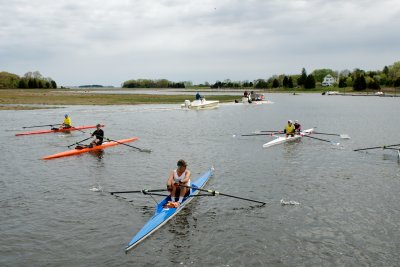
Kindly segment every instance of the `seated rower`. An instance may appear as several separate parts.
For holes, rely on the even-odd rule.
[[[286,126],[284,130],[284,132],[286,135],[286,137],[293,136],[294,136],[295,132],[295,128],[293,124],[292,120],[289,120],[287,125]]]
[[[69,114],[65,114],[65,118],[64,118],[63,122],[59,128],[51,128],[51,130],[55,130],[66,129],[73,127],[72,126],[71,118],[67,115]]]
[[[186,162],[182,159],[177,162],[177,169],[174,170],[170,172],[167,182],[167,189],[170,193],[171,198],[171,202],[176,200],[176,194],[179,189],[179,197],[178,201],[180,205],[181,204],[186,194],[190,192],[190,189],[186,187],[180,186],[179,185],[191,186],[190,185],[190,179],[191,173],[188,169],[187,171],[187,166]]]
[[[301,130],[301,125],[298,120],[295,120],[294,126],[295,128],[295,134],[300,134]]]
[[[104,136],[104,132],[101,128],[101,125],[99,124],[96,125],[96,130],[93,132],[91,136],[94,136],[95,138],[91,143],[89,146],[90,147],[92,147],[100,145],[103,143]]]
[[[93,148],[93,147],[101,145],[103,142],[104,136],[104,132],[101,128],[101,125],[99,124],[96,125],[96,130],[91,134],[92,138],[94,135],[95,139],[88,145],[78,145],[74,148],[80,150],[86,148]]]

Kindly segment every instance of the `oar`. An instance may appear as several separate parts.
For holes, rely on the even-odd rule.
[[[62,125],[60,124],[49,124],[47,125],[41,125],[35,126],[21,127],[24,128],[29,128],[44,127],[53,126],[58,125]]]
[[[276,132],[273,132],[269,133],[262,133],[246,134],[240,136],[255,136],[266,135],[270,136],[276,134],[284,134],[282,133]]]
[[[314,137],[307,135],[303,135],[301,136],[306,137],[322,141],[330,143],[338,146],[339,145],[341,144],[339,143],[328,140]]]
[[[179,186],[193,189],[209,193],[213,195],[213,196],[217,196],[218,195],[230,197],[234,198],[248,201],[253,202],[259,203],[264,205],[268,203],[264,202],[263,202],[251,199],[235,196],[227,194],[222,193],[214,190],[208,190],[195,187],[183,185],[179,185]]]
[[[329,135],[334,136],[338,136],[342,138],[343,139],[350,139],[350,136],[346,134],[339,134],[329,133],[313,132],[313,134]]]
[[[280,130],[261,130],[263,131],[258,131],[261,132],[283,132]],[[257,131],[256,130],[256,132],[257,132]]]
[[[80,144],[80,143],[90,139],[93,137],[88,137],[90,138],[87,138],[72,144],[67,146],[67,147],[71,147],[71,146]]]
[[[130,191],[120,191],[108,192],[112,195],[117,194],[136,193],[141,193],[146,194],[148,192],[158,192],[167,191],[167,189],[163,188],[165,189],[156,189],[150,190],[146,189]]]
[[[118,141],[107,138],[103,138],[109,141],[112,141],[117,143],[123,145],[133,148],[134,148],[140,151],[141,152],[145,152],[150,153],[153,151],[149,149],[145,149],[139,148],[134,146],[119,142]]]
[[[400,146],[400,144],[396,144],[392,145],[387,145],[372,147],[366,148],[356,149],[352,151],[359,151],[372,149],[376,149],[380,148],[385,149],[387,147]]]

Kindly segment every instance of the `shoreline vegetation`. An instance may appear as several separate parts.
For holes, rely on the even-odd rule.
[[[254,88],[229,89],[229,88],[220,89],[202,88],[192,88],[171,90],[159,89],[136,89],[141,91],[146,90],[159,92],[156,94],[138,94],[134,93],[130,94],[112,93],[107,93],[113,90],[124,91],[135,91],[135,89],[115,88],[87,89],[0,89],[0,110],[21,110],[44,109],[61,108],[56,105],[127,105],[150,104],[182,104],[186,99],[193,100],[195,92],[206,92],[221,93],[216,95],[207,96],[207,99],[218,100],[222,103],[233,102],[241,97],[241,93],[247,90],[248,92],[253,91],[266,94],[273,93],[295,94],[320,93],[327,91],[335,91],[340,94],[353,95],[374,95],[377,90],[355,91],[350,88],[324,87],[310,89],[296,88],[275,90],[270,89],[262,90],[254,90]],[[386,95],[397,96],[395,88],[386,88],[382,90]],[[234,92],[239,95],[226,95],[227,92]],[[164,90],[169,94],[158,94]],[[98,93],[102,91],[108,91],[106,93]],[[47,105],[55,105],[51,108]],[[172,94],[175,92],[179,92],[179,94]]]
[[[187,99],[194,99],[194,94],[190,91],[186,94],[172,95],[174,94],[167,95],[159,94],[155,95],[149,94],[135,94],[101,93],[96,93],[96,91],[101,91],[105,89],[94,89],[86,90],[79,89],[77,90],[67,89],[0,89],[0,110],[22,110],[50,108],[56,108],[57,105],[127,105],[150,104],[181,104]],[[227,102],[232,102],[239,97],[238,96],[232,95],[224,95],[223,94],[212,96],[213,100],[218,100],[222,103]],[[37,105],[56,105],[55,107],[41,107]],[[124,91],[133,91],[132,90],[120,89]]]

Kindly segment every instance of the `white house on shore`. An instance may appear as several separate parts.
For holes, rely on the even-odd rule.
[[[333,85],[336,81],[336,79],[331,75],[329,74],[325,76],[322,82],[322,86],[333,86]]]

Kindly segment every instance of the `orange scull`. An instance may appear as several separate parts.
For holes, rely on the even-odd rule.
[[[138,140],[138,137],[134,137],[132,138],[125,139],[119,140],[116,141],[118,142],[113,141],[105,142],[101,145],[90,148],[89,147],[80,149],[75,149],[62,152],[47,156],[46,156],[41,159],[46,160],[69,156],[76,155],[96,150],[101,150],[101,149],[109,147],[118,145],[121,143],[125,143],[132,142]]]

